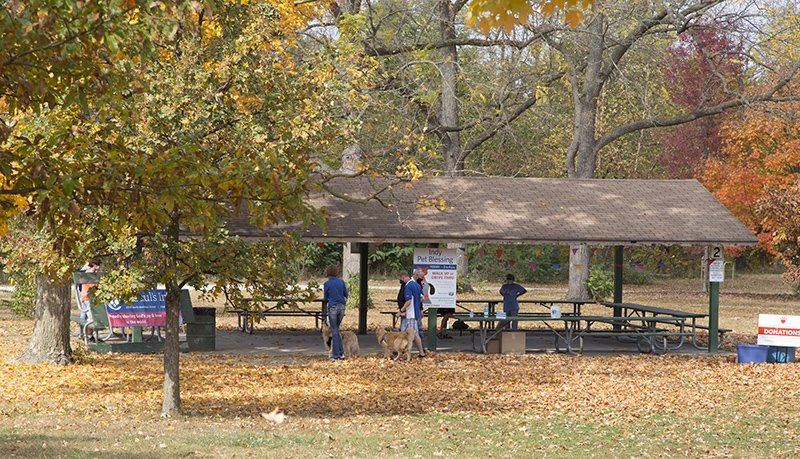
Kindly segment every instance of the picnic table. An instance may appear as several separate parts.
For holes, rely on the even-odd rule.
[[[230,309],[225,312],[237,314],[238,324],[239,331],[246,332],[252,334],[254,323],[256,318],[261,319],[272,316],[297,317],[315,317],[315,328],[320,332],[322,323],[327,316],[327,303],[324,299],[320,299],[309,301],[284,298],[256,300],[252,298],[246,298],[245,301],[251,303],[257,303],[262,306],[265,303],[275,303],[275,305],[261,309]],[[319,309],[306,308],[297,306],[298,303],[303,304],[310,304],[319,303]],[[290,304],[293,305],[292,309],[283,309],[283,307]]]
[[[564,315],[581,315],[581,306],[588,303],[595,303],[591,300],[561,300],[539,299],[517,300],[521,304],[532,304],[539,305],[545,308],[549,311],[552,306],[561,305],[572,306],[572,312],[564,312]],[[471,312],[477,316],[483,315],[483,310],[475,311],[468,306],[472,305],[480,305],[487,304],[490,316],[495,316],[496,312],[496,305],[502,303],[504,299],[456,299],[456,308],[467,312]],[[381,311],[381,314],[392,314],[392,325],[393,329],[397,329],[395,311]],[[541,312],[520,311],[520,316],[538,316],[543,314]],[[396,303],[396,299],[385,299],[390,303]],[[423,312],[423,317],[427,316],[427,308]]]
[[[475,346],[473,333],[473,350],[486,353],[488,342],[502,332],[506,324],[513,321],[526,322],[538,322],[546,326],[555,336],[555,348],[558,353],[563,343],[564,350],[571,354],[583,352],[583,338],[587,336],[605,337],[610,336],[635,338],[640,352],[664,354],[667,350],[666,338],[673,336],[687,336],[691,334],[682,330],[677,332],[663,330],[663,324],[683,323],[687,318],[673,316],[653,317],[632,316],[626,317],[602,316],[586,316],[567,314],[555,319],[548,314],[499,317],[493,316],[471,316],[456,315],[452,318],[466,322],[477,322],[479,326],[480,348]],[[603,329],[591,328],[596,324],[609,324],[620,329]],[[526,332],[534,330],[519,329],[515,332]],[[563,329],[553,325],[563,322]]]
[[[391,310],[389,311],[380,311],[380,314],[391,315],[392,319],[392,330],[399,330],[397,323],[398,318],[396,314],[399,311],[395,310]],[[469,312],[469,309],[461,305],[459,305],[457,300],[456,309],[460,308],[464,310],[465,312]],[[423,318],[428,316],[428,312],[430,308],[423,308]],[[397,299],[386,299],[385,301],[388,303],[397,304]],[[450,308],[441,308],[443,309],[452,309]],[[438,310],[439,308],[432,308]]]
[[[589,303],[594,303],[594,301],[588,300],[560,300],[538,299],[517,299],[519,305],[528,304],[534,304],[542,306],[549,310],[552,306],[563,305],[572,306],[572,314],[577,315],[581,315],[581,305]],[[470,299],[458,300],[457,298],[456,303],[464,309],[470,310],[461,304],[486,304],[489,309],[489,316],[495,315],[496,305],[503,303],[503,299]],[[475,314],[482,314],[484,311],[476,311]],[[522,312],[523,316],[528,313]]]
[[[703,325],[697,324],[697,319],[707,318],[709,314],[688,312],[678,310],[651,306],[634,303],[601,303],[602,305],[620,312],[622,317],[630,317],[634,316],[643,317],[649,316],[654,317],[665,316],[682,317],[687,320],[691,319],[692,331],[690,335],[693,346],[700,350],[707,350],[707,347],[702,347],[697,344],[696,333],[696,329],[708,329],[708,327]],[[721,346],[725,333],[733,331],[730,329],[718,329],[719,337],[719,343]],[[681,335],[672,349],[679,349],[684,343],[685,335]],[[679,331],[683,332],[684,322],[677,322],[673,324],[679,327]]]

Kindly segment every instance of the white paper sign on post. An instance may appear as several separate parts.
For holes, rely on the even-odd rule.
[[[800,316],[777,315],[765,314],[759,314],[758,325],[758,340],[756,344],[783,347],[800,347]]]
[[[724,282],[724,261],[720,259],[709,260],[709,282]]]

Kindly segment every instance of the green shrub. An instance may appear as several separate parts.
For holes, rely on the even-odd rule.
[[[394,275],[401,270],[406,270],[410,272],[413,261],[413,256],[414,244],[409,244],[402,247],[396,244],[389,243],[387,244],[382,244],[376,248],[376,252],[369,255],[369,260],[372,271],[383,273],[389,276]]]
[[[590,267],[589,281],[588,279],[587,284],[592,294],[593,298],[596,302],[601,302],[606,301],[613,291],[614,287],[614,283],[613,274],[603,270],[601,265],[594,265]]]
[[[346,282],[348,293],[347,308],[359,308],[360,292],[359,276],[353,273]],[[369,309],[374,308],[374,302],[371,294],[368,289],[367,296],[367,305]]]

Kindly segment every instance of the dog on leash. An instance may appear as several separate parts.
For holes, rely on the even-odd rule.
[[[411,361],[411,349],[414,342],[414,336],[416,332],[411,328],[407,328],[404,332],[389,332],[384,329],[380,329],[376,330],[376,334],[378,341],[384,350],[384,357],[394,360],[398,360],[404,353],[407,361]],[[392,351],[396,352],[396,356],[392,359],[390,355]]]
[[[346,357],[351,357],[358,356],[360,351],[357,335],[351,331],[340,331],[340,335],[342,342],[344,353]],[[322,326],[322,335],[329,358],[332,357],[332,331],[326,319]]]

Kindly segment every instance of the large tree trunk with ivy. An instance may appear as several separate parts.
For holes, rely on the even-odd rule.
[[[68,364],[72,362],[72,351],[70,343],[69,324],[69,318],[71,301],[70,294],[70,287],[58,281],[53,281],[42,275],[37,275],[35,280],[36,284],[36,300],[33,333],[27,349],[14,360],[20,362],[37,364],[42,363]]]

